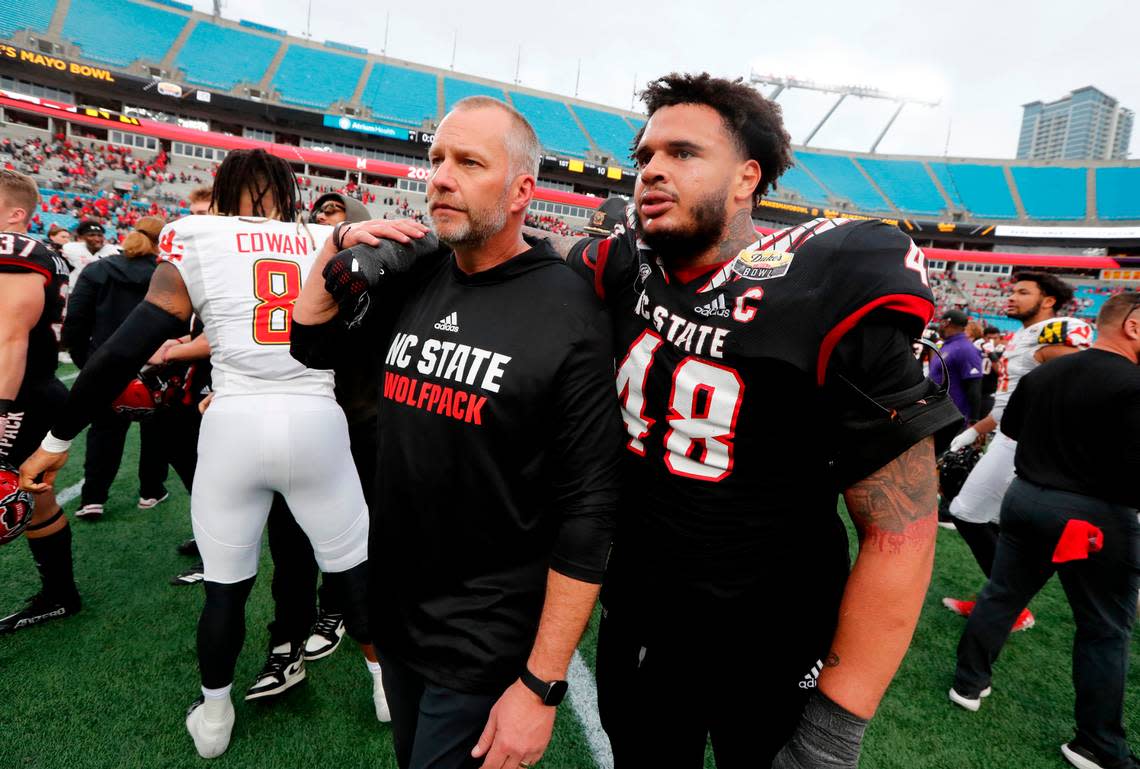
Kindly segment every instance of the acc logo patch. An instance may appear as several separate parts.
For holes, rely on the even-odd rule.
[[[787,274],[795,256],[793,252],[779,251],[771,249],[757,250],[753,247],[749,247],[740,251],[732,263],[732,271],[743,278],[753,280],[763,280],[782,277]]]

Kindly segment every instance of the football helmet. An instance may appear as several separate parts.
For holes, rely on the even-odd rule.
[[[938,463],[940,490],[944,503],[948,504],[957,496],[970,473],[982,456],[982,451],[971,445],[957,451],[946,451],[938,458]]]
[[[31,520],[34,510],[34,497],[31,493],[21,489],[19,485],[19,471],[7,462],[0,460],[0,546],[20,536]]]
[[[139,420],[154,413],[157,409],[177,403],[189,404],[190,394],[186,388],[190,373],[184,369],[176,369],[166,366],[157,366],[146,369],[130,382],[124,390],[113,400],[112,407],[115,412],[132,420]]]

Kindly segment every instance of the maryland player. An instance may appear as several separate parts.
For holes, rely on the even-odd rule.
[[[17,467],[34,451],[50,427],[52,417],[68,395],[65,386],[55,377],[58,355],[58,344],[54,326],[60,324],[69,269],[65,261],[42,243],[26,235],[29,218],[36,209],[40,197],[33,179],[13,171],[0,169],[0,308],[0,426],[0,461]],[[42,581],[41,591],[20,610],[0,619],[0,633],[7,633],[52,619],[66,617],[78,612],[82,603],[73,578],[70,526],[51,489],[36,493],[34,513],[25,533]]]
[[[201,757],[214,757],[227,750],[235,719],[229,691],[245,633],[244,609],[257,571],[260,541],[274,493],[281,493],[312,543],[317,563],[344,592],[349,635],[367,641],[364,607],[367,564],[368,511],[350,453],[345,415],[333,398],[333,372],[307,369],[289,355],[292,305],[329,229],[293,224],[297,187],[288,164],[260,150],[231,152],[217,171],[212,209],[238,216],[190,216],[165,227],[160,238],[160,260],[146,298],[85,366],[40,450],[22,466],[22,483],[32,491],[46,487],[66,460],[67,446],[99,405],[109,402],[163,342],[180,334],[193,311],[203,320],[209,342],[215,396],[202,421],[191,505],[195,537],[204,562],[206,595],[197,636],[203,695],[187,713],[186,724]],[[364,226],[346,238],[347,246],[369,237]],[[291,655],[303,666],[300,641]],[[42,471],[44,484],[31,482]]]
[[[612,311],[618,352],[617,386],[628,434],[625,494],[605,583],[597,667],[600,709],[618,766],[700,766],[709,736],[719,767],[856,766],[862,734],[910,642],[932,568],[936,486],[931,434],[961,417],[951,402],[924,378],[910,346],[934,313],[922,252],[898,229],[876,221],[816,220],[758,239],[750,215],[754,203],[793,161],[778,107],[739,81],[674,73],[651,83],[644,95],[650,117],[633,152],[639,171],[625,232],[603,240],[561,241],[570,264],[590,281]],[[858,560],[850,574],[845,529],[835,510],[840,491],[861,536]],[[670,723],[669,739],[661,739],[660,724]]]
[[[998,521],[1002,500],[1014,476],[1015,441],[996,429],[1007,404],[1022,376],[1048,360],[1077,351],[1092,344],[1093,331],[1088,323],[1073,317],[1062,317],[1057,314],[1073,297],[1072,289],[1057,276],[1044,272],[1022,271],[1012,275],[1012,286],[1005,310],[1006,316],[1021,321],[1023,327],[1013,334],[997,364],[998,382],[993,408],[987,416],[954,438],[949,449],[956,451],[977,441],[979,437],[994,433],[993,440],[950,506],[950,513],[957,519],[956,525],[985,575],[990,575],[998,538]],[[968,617],[974,606],[974,601],[946,597],[942,604],[956,613]],[[1036,620],[1027,609],[1021,613],[1013,630],[1031,628]]]

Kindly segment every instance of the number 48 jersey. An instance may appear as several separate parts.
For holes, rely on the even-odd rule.
[[[934,312],[922,251],[899,229],[877,221],[817,220],[763,237],[723,265],[692,276],[671,271],[634,236],[633,231],[573,247],[568,263],[589,280],[611,309],[616,332],[617,387],[626,426],[630,464],[613,562],[635,562],[629,572],[694,584],[715,595],[732,595],[773,577],[772,570],[796,561],[785,573],[800,573],[808,563],[846,564],[846,539],[836,513],[837,484],[832,474],[840,413],[836,406],[833,355],[847,362],[840,372],[866,392],[898,392],[923,380],[910,345]],[[871,320],[885,333],[850,350],[840,342],[859,337],[861,324]],[[810,555],[793,544],[812,541]]]
[[[194,309],[204,325],[211,348],[213,389],[220,395],[283,393],[333,396],[333,372],[308,369],[291,357],[289,343],[293,305],[331,228],[318,225],[302,225],[258,218],[207,216],[189,216],[165,226],[159,240],[159,260],[173,264],[183,276]]]

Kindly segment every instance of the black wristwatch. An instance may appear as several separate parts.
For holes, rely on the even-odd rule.
[[[525,686],[538,696],[545,706],[556,706],[560,704],[566,695],[568,687],[566,680],[545,681],[536,676],[525,667],[519,677]]]

